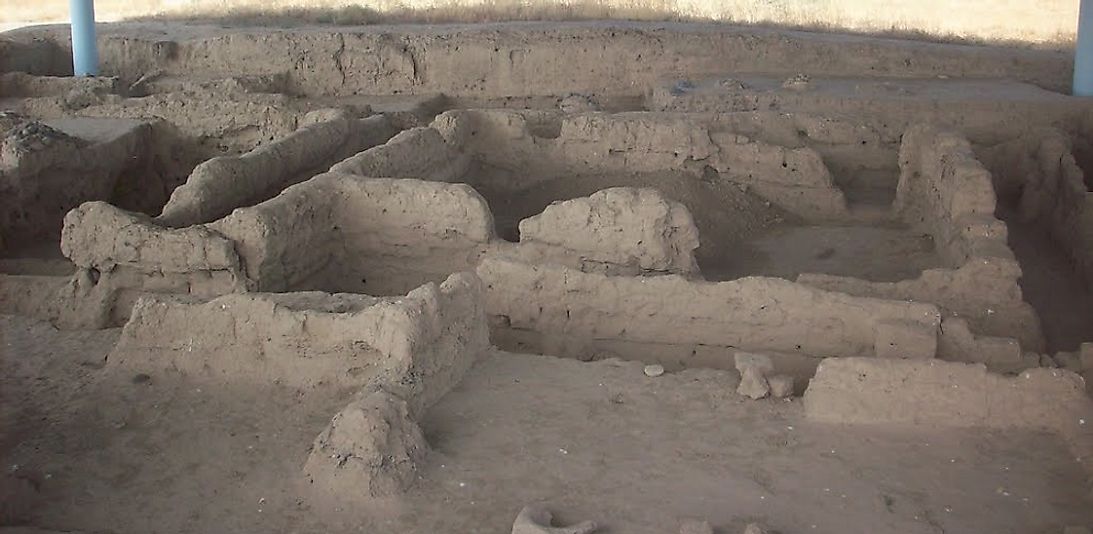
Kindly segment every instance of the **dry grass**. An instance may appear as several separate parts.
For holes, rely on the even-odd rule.
[[[387,23],[462,23],[545,20],[550,21],[615,19],[657,21],[702,20],[827,31],[842,31],[934,41],[984,43],[1060,48],[1073,47],[1078,2],[1074,0],[927,0],[896,2],[889,0],[379,0],[363,1],[341,0],[95,0],[100,20],[127,18],[233,25],[292,26],[311,24],[361,25]],[[63,20],[67,15],[67,0],[0,0],[1,4],[13,4],[0,9],[0,22],[18,20]]]

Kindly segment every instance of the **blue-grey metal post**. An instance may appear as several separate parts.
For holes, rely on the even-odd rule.
[[[1079,14],[1079,21],[1075,52],[1073,86],[1073,95],[1078,96],[1093,96],[1093,0],[1081,0]]]
[[[71,33],[74,74],[78,76],[97,76],[99,71],[99,58],[96,39],[94,0],[70,0]]]

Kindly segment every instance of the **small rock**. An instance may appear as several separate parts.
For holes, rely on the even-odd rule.
[[[658,364],[654,364],[650,365],[646,365],[643,370],[644,374],[650,377],[657,377],[663,375],[665,371],[664,367]]]
[[[779,398],[780,399],[792,396],[794,392],[794,377],[787,375],[775,375],[767,379],[771,395],[775,398]]]
[[[737,389],[737,393],[750,398],[756,400],[766,397],[770,392],[770,387],[766,378],[754,368],[749,368],[741,373],[741,381]]]
[[[513,525],[511,534],[589,534],[595,531],[598,527],[593,521],[585,521],[569,527],[551,527],[552,513],[538,505],[530,505],[524,507],[518,515]]]
[[[151,376],[144,373],[140,373],[133,376],[131,380],[133,384],[138,384],[147,383],[151,381]]]
[[[746,527],[743,534],[768,534],[768,531],[762,526],[756,523],[749,523]]]
[[[713,530],[708,521],[687,520],[682,523],[680,530],[680,534],[713,534]]]

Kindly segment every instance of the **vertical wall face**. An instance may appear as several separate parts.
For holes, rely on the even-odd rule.
[[[821,422],[847,424],[900,424],[1001,429],[1035,428],[1057,433],[1069,444],[1079,465],[1085,465],[1087,472],[1093,456],[1093,433],[1087,423],[1093,419],[1093,411],[1081,377],[1071,372],[1059,369],[1030,369],[1014,377],[987,372],[983,366],[952,362],[834,358],[821,363],[804,396],[805,411],[809,418]]]
[[[169,374],[219,386],[242,383],[260,387],[279,385],[293,388],[356,391],[355,397],[316,438],[302,473],[311,488],[331,497],[356,501],[401,493],[416,481],[415,472],[428,447],[417,423],[428,408],[461,381],[464,374],[489,347],[481,283],[471,272],[452,275],[439,285],[429,283],[395,299],[315,292],[278,294],[254,293],[224,296],[208,301],[170,296],[147,296],[138,301],[118,343],[107,359],[108,367],[162,376]]]
[[[86,201],[112,199],[116,190],[129,186],[127,175],[145,175],[150,170],[143,155],[152,149],[152,129],[148,124],[135,121],[101,119],[89,120],[52,121],[58,125],[77,132],[94,129],[112,132],[100,138],[85,139],[65,132],[60,128],[14,114],[2,113],[0,118],[0,242],[10,246],[55,241],[67,211]]]
[[[403,178],[445,182],[455,182],[466,173],[470,158],[454,144],[447,142],[436,128],[420,127],[401,132],[385,143],[345,159],[331,167],[331,172],[374,178]]]
[[[1018,338],[1025,350],[1041,351],[1044,343],[1039,320],[1031,306],[1024,301],[1018,281],[1023,273],[1007,243],[1007,227],[994,214],[997,204],[990,173],[976,160],[968,142],[958,135],[919,125],[909,128],[904,137],[900,153],[900,176],[895,207],[902,218],[931,235],[942,258],[949,264],[949,268],[927,270],[917,279],[891,283],[879,283],[826,275],[801,275],[797,281],[827,289],[883,298],[911,299],[934,303],[968,321],[973,331],[982,335]]]
[[[1066,133],[1053,129],[1044,129],[1036,133],[983,149],[982,154],[995,176],[998,189],[1006,193],[1021,222],[1039,227],[1069,258],[1075,270],[1084,280],[1087,287],[1093,289],[1093,192],[1089,191],[1084,173],[1075,159],[1073,143]]]
[[[507,328],[534,332],[542,337],[535,349],[550,353],[555,340],[566,340],[580,356],[584,348],[595,351],[597,342],[614,341],[669,347],[675,345],[722,347],[754,351],[771,351],[817,358],[838,355],[876,355],[897,330],[919,339],[922,346],[907,351],[927,357],[934,356],[940,315],[936,307],[926,304],[871,299],[824,291],[779,279],[755,277],[720,283],[689,281],[677,276],[641,278],[603,276],[550,265],[536,265],[486,256],[478,267],[478,274],[487,288],[487,312]]]
[[[397,298],[375,298],[363,295],[312,292],[276,294],[254,293],[227,295],[210,300],[173,296],[147,296],[139,300],[117,346],[107,360],[110,365],[152,373],[179,372],[197,380],[265,385],[277,383],[299,388],[326,387],[356,390],[362,387],[384,389],[405,400],[416,415],[453,387],[488,344],[481,285],[473,275],[466,273],[450,277],[440,285],[428,284]]]
[[[186,294],[207,298],[246,290],[249,285],[232,242],[202,227],[173,230],[157,226],[145,217],[122,211],[102,202],[91,202],[71,211],[66,217],[61,242],[62,252],[80,269],[61,293],[60,323],[70,327],[97,328],[121,324],[127,320],[132,305],[141,294],[156,293]]]
[[[556,260],[562,256],[576,257],[582,271],[625,272],[632,274],[655,273],[695,274],[699,271],[693,252],[699,245],[699,236],[690,213],[682,204],[666,200],[656,189],[612,188],[600,191],[590,196],[551,204],[540,214],[519,222],[521,249],[534,249],[533,254],[544,260]],[[560,249],[568,252],[559,255]]]
[[[288,186],[298,183],[326,170],[329,165],[351,155],[385,142],[397,132],[397,128],[381,115],[362,120],[342,116],[306,126],[275,142],[263,145],[241,156],[225,156],[212,159],[196,167],[186,183],[174,190],[158,221],[164,224],[177,227],[211,222],[227,215],[236,208],[253,205],[272,197]]]
[[[442,114],[432,124],[450,143],[459,147],[484,166],[510,170],[519,173],[519,183],[476,183],[472,184],[502,191],[526,190],[562,176],[586,177],[589,183],[604,182],[612,176],[675,173],[697,181],[709,178],[711,170],[719,182],[745,187],[767,200],[806,219],[838,219],[846,216],[846,202],[818,152],[808,147],[787,147],[761,142],[733,132],[732,122],[675,113],[585,113],[565,115],[556,112],[481,110],[462,110]],[[467,180],[486,179],[472,174]],[[670,197],[674,191],[664,190]]]
[[[927,230],[933,237],[939,253],[953,268],[962,265],[973,257],[995,257],[1014,261],[1006,243],[1006,226],[994,216],[997,203],[990,174],[976,159],[967,140],[957,134],[939,131],[922,125],[909,128],[904,136],[900,154],[901,178],[898,186],[895,208],[906,220]]]
[[[123,24],[100,39],[105,74],[153,71],[211,77],[244,73],[289,72],[294,93],[306,95],[403,94],[444,93],[459,96],[499,97],[567,94],[573,91],[606,95],[633,95],[669,76],[684,77],[723,72],[769,72],[774,64],[785,72],[844,77],[881,75],[906,78],[965,77],[1033,80],[1046,87],[1063,91],[1070,86],[1071,59],[1055,53],[918,43],[912,48],[891,40],[846,37],[835,40],[799,32],[757,32],[721,25],[674,25],[666,30],[662,24],[621,22],[598,26],[581,23],[524,24],[473,26],[334,29],[326,32],[313,29],[286,29],[276,32],[251,32],[235,29],[181,33],[176,41],[130,33]],[[56,30],[42,30],[60,49],[68,49],[68,36]]]
[[[263,292],[314,289],[380,294],[399,294],[428,281],[442,281],[448,274],[472,267],[481,249],[492,239],[492,217],[482,198],[465,185],[409,180],[373,179],[330,173],[291,187],[275,198],[251,208],[239,210],[210,226],[236,242],[249,274]]]

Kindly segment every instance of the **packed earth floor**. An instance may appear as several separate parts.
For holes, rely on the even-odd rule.
[[[1057,52],[948,45],[702,24],[597,22],[271,29],[152,23],[100,25],[103,76],[72,78],[67,31],[46,25],[0,35],[0,533],[34,532],[705,533],[1080,533],[1093,526],[1093,218],[1093,103],[1064,94],[1068,58]]]

